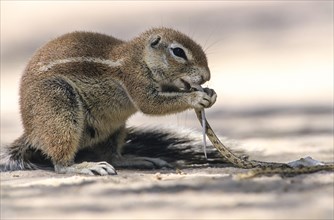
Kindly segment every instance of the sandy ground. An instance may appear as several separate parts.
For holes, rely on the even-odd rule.
[[[95,177],[75,175],[58,175],[52,172],[42,171],[20,171],[1,173],[1,219],[333,219],[334,173],[323,172],[286,178],[277,175],[269,177],[259,177],[247,180],[239,180],[235,174],[245,171],[231,167],[219,168],[207,167],[205,168],[190,168],[179,171],[173,170],[155,170],[149,171],[127,170],[118,170],[118,176],[111,176]],[[304,138],[266,139],[261,138],[244,140],[244,144],[248,143],[252,152],[255,148],[251,146],[267,146],[269,150],[251,156],[261,160],[286,161],[311,154],[315,159],[333,161],[332,142],[332,135],[308,139]]]
[[[1,219],[304,219],[334,219],[334,172],[322,172],[292,177],[266,176],[245,180],[238,179],[236,174],[245,171],[234,167],[207,167],[203,166],[178,170],[151,170],[147,171],[133,170],[118,170],[118,176],[97,176],[61,175],[45,171],[18,171],[1,173]],[[226,144],[234,149],[242,149],[253,159],[267,161],[286,162],[297,160],[302,157],[310,156],[317,160],[330,162],[334,162],[333,135],[333,122],[332,107],[325,108],[314,105],[310,107],[303,106],[296,108],[275,108],[271,110],[259,109],[239,111],[226,111],[208,112],[207,116],[217,134],[225,134],[229,139],[221,138]],[[191,111],[187,117],[176,124],[186,125],[199,130],[199,125]],[[18,136],[19,125],[7,130],[2,137],[3,142],[13,136]],[[139,118],[130,122],[137,126],[146,121],[168,124],[162,120],[172,120],[167,117],[160,120]],[[191,134],[195,137],[201,138],[201,134],[194,130]]]

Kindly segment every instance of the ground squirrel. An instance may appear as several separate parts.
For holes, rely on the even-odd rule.
[[[190,90],[191,88],[202,84],[210,79],[210,73],[205,53],[199,45],[187,36],[175,30],[168,28],[155,28],[147,31],[130,41],[126,42],[103,34],[87,32],[75,32],[63,35],[49,42],[37,51],[28,64],[22,77],[20,88],[20,107],[24,131],[23,135],[5,149],[6,158],[1,170],[33,169],[37,166],[30,161],[32,152],[39,152],[52,162],[54,169],[57,173],[80,173],[94,175],[116,174],[114,167],[158,167],[169,166],[163,159],[129,156],[122,156],[122,148],[127,134],[125,124],[128,118],[138,111],[152,115],[163,115],[175,113],[193,108],[197,109],[208,108],[214,104],[217,96],[213,90],[208,88],[203,91]],[[106,162],[91,162],[75,163],[74,159],[80,150],[86,148],[94,151],[94,147],[102,144],[108,144],[108,154],[111,158]]]

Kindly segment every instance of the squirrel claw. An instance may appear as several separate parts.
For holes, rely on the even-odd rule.
[[[100,176],[109,175],[116,175],[117,173],[114,167],[108,163],[106,162],[84,162],[79,164],[75,164],[71,166],[67,166],[55,165],[55,172],[63,174],[68,173],[75,174],[94,175],[102,175]]]

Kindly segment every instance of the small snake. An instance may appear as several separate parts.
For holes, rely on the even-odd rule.
[[[264,175],[278,174],[285,175],[294,175],[307,173],[311,173],[324,170],[329,171],[334,171],[334,164],[330,164],[310,166],[303,166],[303,165],[296,167],[289,166],[288,164],[283,163],[269,162],[265,162],[253,160],[246,160],[239,157],[232,153],[218,138],[212,129],[210,125],[203,114],[204,110],[196,110],[195,108],[196,115],[202,126],[207,136],[213,145],[221,154],[225,159],[234,165],[239,168],[248,169],[252,169],[246,173],[239,174],[239,177],[243,179],[250,178],[255,176]]]

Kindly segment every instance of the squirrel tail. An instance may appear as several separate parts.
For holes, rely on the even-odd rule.
[[[23,170],[44,169],[51,169],[52,165],[51,161],[47,161],[38,150],[34,150],[28,142],[26,137],[23,135],[17,139],[11,144],[5,147],[1,147],[0,160],[0,172],[7,171]]]
[[[196,166],[226,166],[228,163],[213,146],[208,145],[207,150],[207,159],[204,155],[202,142],[200,133],[190,130],[178,129],[179,131],[164,129],[160,129],[148,128],[144,129],[128,128],[128,133],[125,146],[124,145],[122,155],[132,155],[142,157],[148,157],[159,158],[167,162],[174,167],[181,168]],[[23,135],[10,145],[2,148],[0,158],[0,171],[10,171],[28,169],[42,169],[53,170],[53,164],[41,151],[34,148],[28,143],[27,138]],[[109,145],[102,143],[97,146],[80,150],[76,155],[75,162],[90,161],[108,161],[106,152],[111,149]],[[240,150],[237,154],[243,154]]]
[[[124,154],[135,154],[136,156],[151,157],[156,157],[166,161],[167,162],[176,167],[202,166],[209,165],[227,164],[227,162],[214,147],[209,145],[206,149],[207,155],[206,159],[203,149],[203,145],[202,134],[196,131],[184,129],[176,129],[174,128],[170,130],[166,129],[144,129],[130,128],[128,136],[130,141],[128,141],[124,147]]]
[[[226,166],[228,163],[213,146],[209,145],[207,147],[207,159],[203,151],[202,134],[192,130],[180,129],[172,128],[174,129],[148,128],[134,128],[132,127],[128,129],[126,142],[122,149],[122,155],[125,156],[129,155],[141,157],[158,158],[163,160],[176,168],[182,168],[198,166],[202,167],[211,166]],[[87,148],[78,152],[75,159],[76,162],[91,161],[99,161],[103,160],[109,162],[108,157],[108,153],[106,147],[109,144],[101,143],[93,148]],[[242,152],[240,150],[237,154]],[[119,168],[116,165],[115,168]]]

